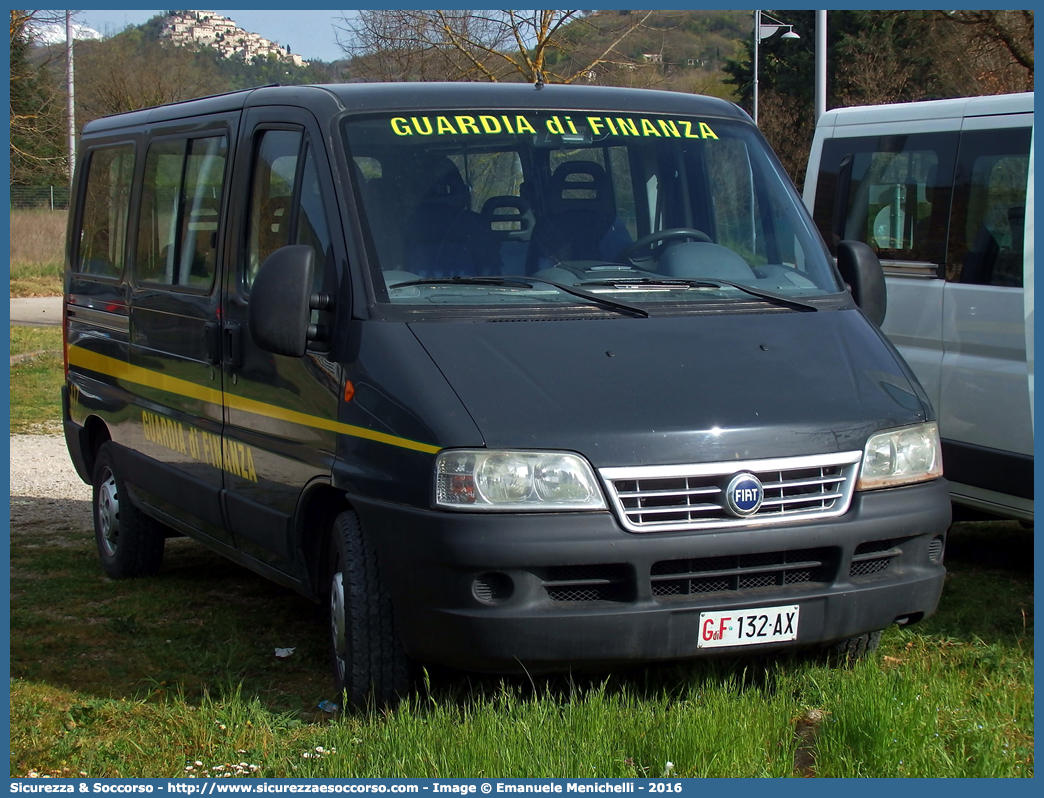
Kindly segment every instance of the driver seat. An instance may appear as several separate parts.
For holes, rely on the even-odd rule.
[[[568,161],[560,164],[551,176],[544,205],[544,213],[535,224],[527,257],[527,271],[531,273],[550,267],[561,261],[576,260],[612,260],[620,249],[630,241],[630,237],[618,222],[612,188],[605,170],[599,164],[589,161]]]

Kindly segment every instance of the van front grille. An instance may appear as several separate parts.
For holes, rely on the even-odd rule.
[[[595,564],[597,565],[555,566],[539,569],[537,573],[549,598],[554,602],[631,601],[634,595],[633,581],[630,577],[631,569],[622,564]]]
[[[709,529],[781,523],[797,520],[833,517],[843,514],[849,505],[861,452],[845,453],[766,460],[687,465],[600,469],[623,527],[633,532]],[[725,493],[730,480],[741,473],[751,474],[762,483],[763,498],[759,509],[753,515],[741,516],[729,509]]]
[[[901,550],[898,546],[906,539],[886,539],[861,543],[856,549],[849,567],[849,578],[855,578],[871,576],[884,572],[889,568],[893,558],[901,554]]]
[[[659,598],[682,597],[729,591],[740,591],[828,581],[832,579],[835,560],[829,548],[819,548],[787,551],[664,561],[652,565],[650,577],[653,596]]]

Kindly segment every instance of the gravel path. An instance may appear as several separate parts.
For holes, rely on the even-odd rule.
[[[91,488],[80,480],[73,467],[62,435],[10,435],[10,470],[11,532],[13,538],[30,533],[35,537],[48,537],[50,532],[74,530],[92,534],[91,503]]]

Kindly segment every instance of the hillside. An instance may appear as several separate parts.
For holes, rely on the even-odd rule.
[[[328,79],[327,72],[257,34],[238,28],[232,20],[203,12],[174,12],[165,16],[157,16],[140,26],[130,27],[110,38],[77,42],[76,51],[76,111],[78,127],[96,117],[212,94],[272,83],[297,84],[321,82]],[[64,46],[57,45],[44,49],[57,83],[64,71]]]

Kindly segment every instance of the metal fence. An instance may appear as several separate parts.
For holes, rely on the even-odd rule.
[[[34,209],[67,210],[69,206],[69,186],[40,186],[36,187],[20,186],[10,186],[10,205],[12,209]]]

